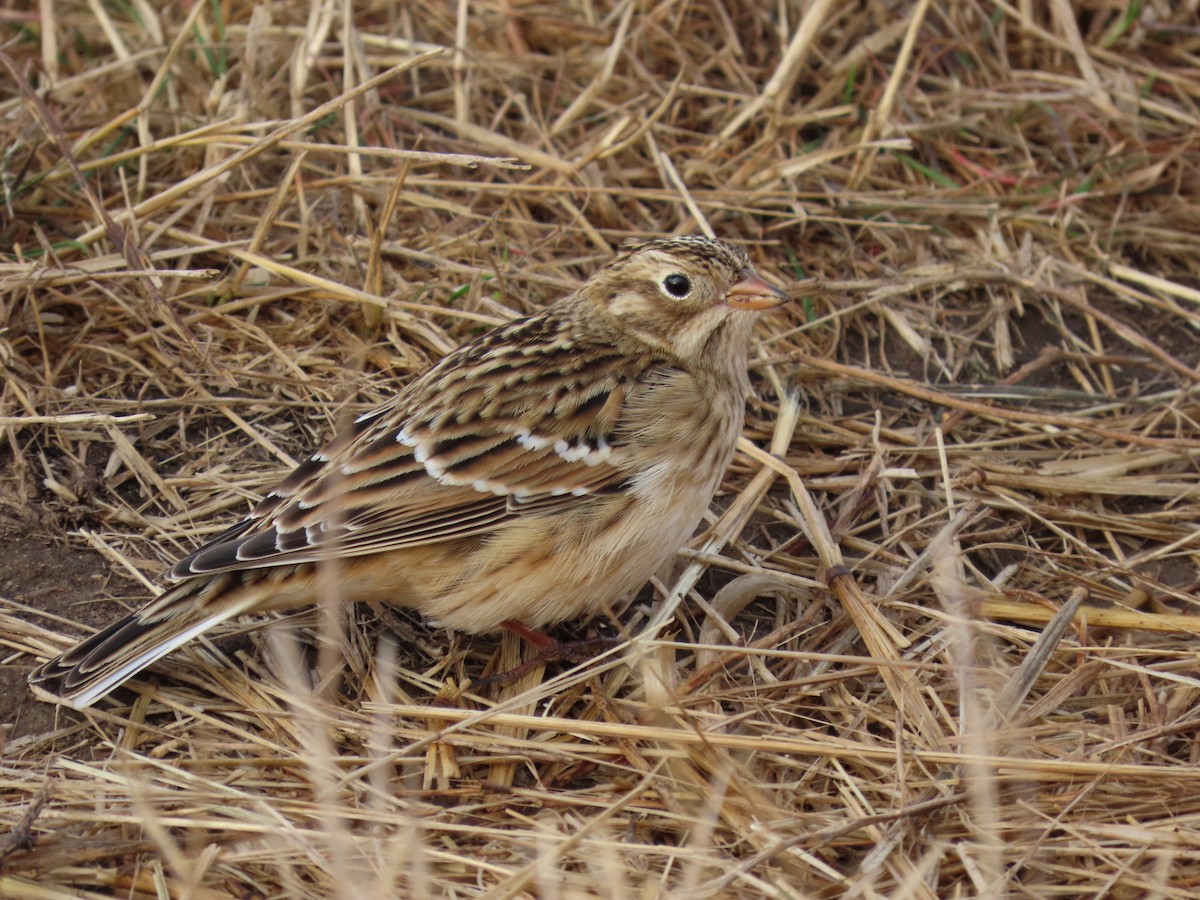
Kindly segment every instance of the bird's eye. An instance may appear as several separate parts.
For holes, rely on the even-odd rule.
[[[684,275],[678,273],[674,273],[667,276],[663,281],[663,287],[670,296],[677,298],[683,298],[691,291],[692,285],[689,279]]]

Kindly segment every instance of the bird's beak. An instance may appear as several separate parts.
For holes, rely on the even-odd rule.
[[[729,289],[726,296],[726,303],[735,309],[757,311],[773,308],[789,301],[789,295],[780,289],[770,284],[751,269],[745,269],[741,272],[742,278]]]

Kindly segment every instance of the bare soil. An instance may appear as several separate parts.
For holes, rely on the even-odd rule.
[[[109,565],[100,554],[60,530],[54,531],[42,524],[32,528],[0,507],[0,596],[37,612],[23,614],[36,621],[39,613],[57,618],[55,630],[84,634],[78,628],[63,627],[63,622],[98,628],[125,612],[127,608],[107,597]],[[61,714],[55,707],[34,700],[24,679],[32,668],[27,658],[17,662],[0,662],[0,723],[7,739],[49,730],[56,716]]]

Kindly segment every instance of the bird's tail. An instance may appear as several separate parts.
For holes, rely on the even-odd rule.
[[[112,624],[34,670],[29,677],[30,687],[41,698],[81,710],[89,707],[134,675],[183,644],[229,618],[246,611],[246,604],[212,601],[225,594],[224,577],[212,579],[192,579],[168,590],[143,609]]]

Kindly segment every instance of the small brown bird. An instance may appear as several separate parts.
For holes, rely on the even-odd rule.
[[[744,250],[715,239],[684,237],[654,240],[624,250],[574,293],[538,312],[496,328],[457,349],[295,469],[244,520],[171,567],[167,577],[178,582],[145,606],[34,670],[29,681],[38,695],[82,710],[170,651],[233,616],[316,603],[319,562],[337,558],[339,584],[347,601],[382,601],[410,607],[445,626],[477,634],[509,627],[521,633],[621,605],[692,536],[729,462],[743,423],[749,346],[756,313],[787,301],[788,296],[755,273]]]

